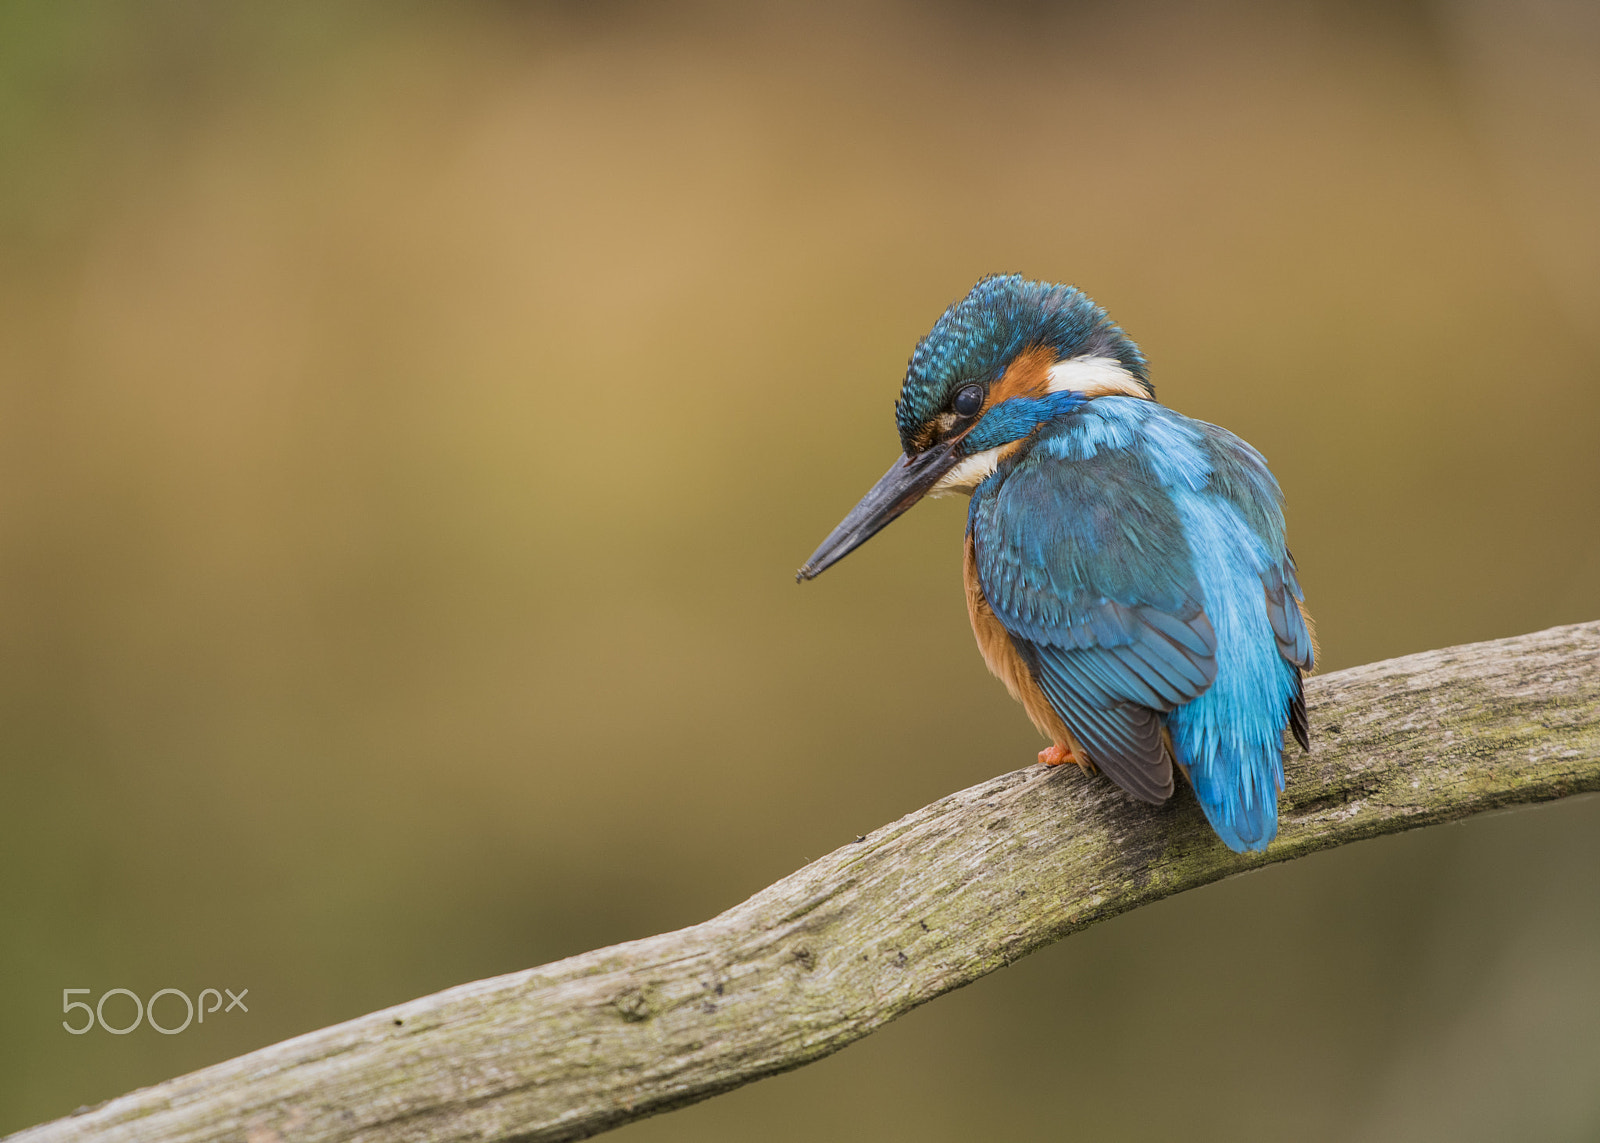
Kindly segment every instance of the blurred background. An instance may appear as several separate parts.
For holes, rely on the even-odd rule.
[[[983,273],[1009,271],[1082,285],[1143,345],[1163,400],[1257,444],[1279,475],[1327,669],[1600,616],[1600,10],[1586,1],[1125,3],[73,3],[7,0],[0,15],[0,1130],[15,1129],[277,1040],[448,986],[703,920],[817,856],[946,793],[1031,762],[1041,743],[974,650],[959,587],[964,500],[928,504],[804,590],[791,573],[898,452],[890,408],[914,340]],[[822,1063],[620,1131],[621,1140],[1586,1139],[1600,1138],[1600,800],[1589,798],[1353,846],[1186,894],[1092,929],[923,1009]],[[248,1006],[171,1035],[62,1031],[61,992],[248,989]]]

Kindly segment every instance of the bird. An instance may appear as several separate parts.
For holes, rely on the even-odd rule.
[[[1075,761],[1088,775],[1099,771],[1134,799],[1159,806],[1175,794],[1175,771],[1184,775],[1214,832],[1234,852],[1262,851],[1276,837],[1287,727],[1303,751],[1311,749],[1303,680],[1317,653],[1295,561],[1287,548],[1282,491],[1259,451],[1225,429],[1183,415],[1157,402],[1145,355],[1104,310],[1078,288],[1011,275],[986,276],[944,312],[913,350],[894,410],[903,454],[797,571],[797,582],[813,579],[929,495],[967,494],[963,576],[969,619],[984,661],[1051,744],[1038,757],[1048,767]]]

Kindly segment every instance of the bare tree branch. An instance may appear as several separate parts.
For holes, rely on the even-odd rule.
[[[706,923],[446,991],[277,1044],[12,1136],[18,1141],[414,1143],[577,1139],[816,1060],[913,1008],[1090,924],[1197,885],[1320,849],[1508,806],[1600,789],[1600,622],[1388,660],[1315,679],[1308,684],[1315,748],[1308,757],[1290,756],[1280,838],[1262,855],[1236,856],[1217,841],[1185,791],[1160,810],[1125,801],[1108,782],[1032,766],[954,794],[844,846]]]

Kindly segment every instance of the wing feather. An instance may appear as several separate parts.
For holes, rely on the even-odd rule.
[[[1129,453],[1109,450],[1070,464],[1048,457],[1024,459],[993,487],[978,490],[970,515],[980,583],[991,608],[1025,654],[1046,697],[1093,762],[1129,794],[1157,804],[1173,791],[1172,762],[1160,715],[1203,694],[1216,676],[1216,634],[1204,613],[1182,530],[1170,501]]]
[[[1029,665],[1042,692],[1093,763],[1133,796],[1159,803],[1173,792],[1173,761],[1163,716],[1205,694],[1217,677],[1217,638],[1173,497],[1174,488],[1217,496],[1233,504],[1270,554],[1261,576],[1267,615],[1278,652],[1297,674],[1286,720],[1302,747],[1310,741],[1301,674],[1311,669],[1315,653],[1292,558],[1283,545],[1281,494],[1259,452],[1216,426],[1184,420],[1178,429],[1162,420],[1159,441],[1139,437],[1158,417],[1177,418],[1144,405],[1107,399],[1091,403],[1078,430],[1069,427],[1024,453],[975,491],[969,516],[978,580],[989,605]]]

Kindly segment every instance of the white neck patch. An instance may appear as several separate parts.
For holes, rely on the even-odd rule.
[[[1113,394],[1121,394],[1148,400],[1148,393],[1135,377],[1117,359],[1098,356],[1080,356],[1058,362],[1047,370],[1049,392],[1075,391],[1084,393],[1089,398]]]
[[[959,492],[969,493],[980,483],[994,473],[1008,446],[1002,445],[965,458],[943,476],[927,494],[935,498]]]

